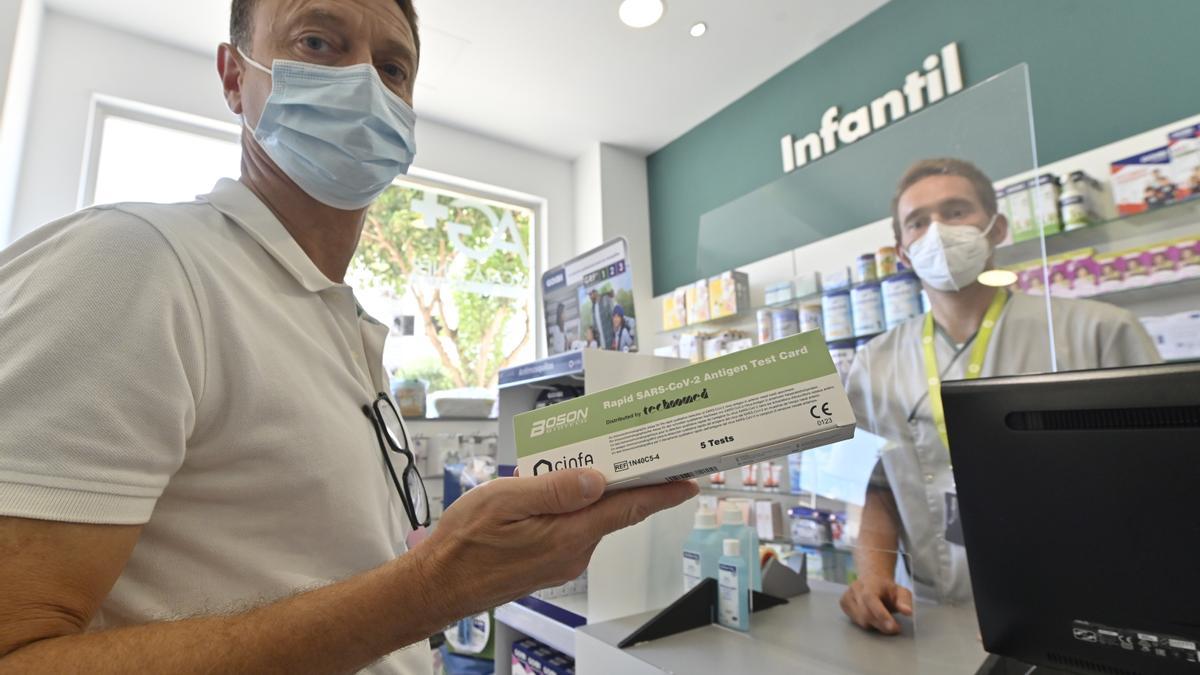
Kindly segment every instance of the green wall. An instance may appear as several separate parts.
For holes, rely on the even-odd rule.
[[[1029,65],[1039,163],[1049,163],[1200,111],[1200,0],[893,0],[647,159],[655,295],[697,279],[697,238],[701,216],[782,177],[779,138],[787,133],[802,134],[817,128],[824,109],[835,104],[845,113],[902,84],[906,72],[917,69],[924,57],[951,41],[958,40],[967,87],[1023,62]]]

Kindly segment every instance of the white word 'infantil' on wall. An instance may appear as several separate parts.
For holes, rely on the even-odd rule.
[[[791,133],[782,137],[781,144],[784,173],[790,172],[835,151],[841,145],[848,145],[885,126],[963,89],[963,77],[957,42],[951,42],[941,49],[940,54],[931,54],[923,60],[923,72],[919,70],[908,73],[901,88],[890,90],[874,100],[839,119],[840,109],[836,106],[829,107],[822,115],[820,129],[796,139]]]

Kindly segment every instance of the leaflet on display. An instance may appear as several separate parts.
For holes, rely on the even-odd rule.
[[[744,466],[853,437],[856,420],[821,332],[810,331],[631,383],[514,416],[514,428],[520,473],[527,476],[576,467],[592,467],[605,475],[610,490],[687,479]]]

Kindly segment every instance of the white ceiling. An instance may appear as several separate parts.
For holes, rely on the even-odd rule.
[[[649,153],[669,143],[887,1],[874,0],[667,0],[667,13],[657,25],[637,31],[626,27],[617,20],[617,0],[417,0],[423,45],[422,69],[418,77],[416,109],[424,117],[570,159],[577,157],[593,142],[609,143]],[[227,36],[229,0],[46,0],[53,9],[207,54]],[[708,23],[708,34],[698,39],[688,36],[689,26],[702,20]]]

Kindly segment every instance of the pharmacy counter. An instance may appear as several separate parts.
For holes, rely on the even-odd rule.
[[[651,612],[578,628],[575,643],[578,675],[622,675],[784,673],[895,675],[960,675],[976,673],[987,657],[979,641],[976,618],[973,607],[948,607],[918,604],[912,621],[902,617],[903,635],[890,637],[864,631],[852,625],[839,609],[839,598],[846,587],[818,581],[811,583],[813,592],[790,599],[788,604],[753,614],[750,632],[744,634],[713,625],[620,650],[615,645],[655,614]]]

